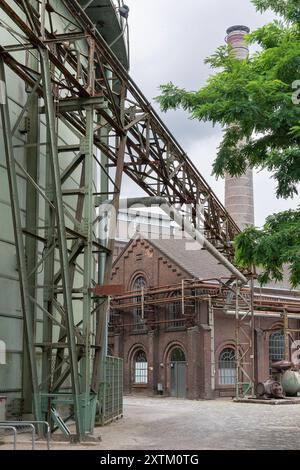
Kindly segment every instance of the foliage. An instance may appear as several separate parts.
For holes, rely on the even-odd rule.
[[[252,0],[258,11],[263,12],[268,9],[272,9],[275,13],[279,14],[288,20],[294,23],[300,23],[300,9],[299,0]]]
[[[235,255],[237,263],[242,267],[256,266],[263,269],[259,277],[262,285],[273,279],[278,282],[283,279],[283,269],[289,269],[290,275],[290,282],[293,287],[299,286],[300,272],[300,210],[291,210],[268,216],[262,230],[250,226],[235,238]]]
[[[208,78],[207,85],[197,91],[189,91],[179,88],[171,82],[161,86],[161,94],[157,99],[163,111],[180,107],[189,112],[191,118],[221,124],[225,130],[213,167],[214,175],[223,177],[228,173],[234,176],[242,175],[248,167],[268,170],[277,183],[276,192],[277,197],[292,197],[297,194],[297,186],[300,180],[300,0],[251,0],[260,12],[270,8],[282,18],[266,25],[247,35],[248,44],[258,44],[261,48],[244,61],[237,60],[229,46],[222,46],[205,61],[213,68],[218,70]],[[264,282],[271,277],[278,280],[284,263],[291,263],[291,284],[300,284],[300,244],[295,233],[300,230],[300,215],[298,211],[290,211],[268,217],[262,230],[249,228],[237,238],[236,242],[238,263],[243,266],[254,261],[266,270],[260,279]]]

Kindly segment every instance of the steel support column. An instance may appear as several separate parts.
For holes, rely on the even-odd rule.
[[[19,279],[22,307],[26,333],[26,344],[29,361],[29,373],[33,394],[33,408],[35,419],[40,421],[41,417],[41,409],[37,394],[38,390],[38,381],[36,359],[34,345],[34,335],[29,296],[29,289],[23,237],[21,221],[17,178],[12,139],[12,134],[9,109],[5,71],[5,64],[2,56],[0,56],[0,77],[1,89],[0,104],[3,133],[8,178],[14,231],[19,271]]]
[[[75,336],[74,327],[74,320],[71,288],[69,274],[69,266],[63,203],[57,147],[57,139],[55,127],[55,116],[54,105],[52,95],[49,54],[47,49],[40,48],[41,70],[44,94],[46,120],[49,136],[49,146],[50,146],[54,196],[56,211],[57,234],[62,274],[64,305],[66,316],[66,325],[68,333],[68,345],[72,382],[76,426],[77,432],[80,436],[84,436],[82,419],[80,411],[80,387],[78,369],[78,361]]]
[[[80,363],[81,367],[81,391],[85,405],[83,410],[84,428],[88,430],[90,419],[89,407],[91,366],[91,337],[92,325],[91,320],[92,302],[91,293],[92,281],[95,277],[93,264],[93,241],[94,237],[93,232],[94,204],[93,206],[93,168],[94,164],[93,155],[93,132],[94,112],[93,107],[89,107],[86,111],[86,128],[85,147],[84,151],[85,155],[84,163],[85,167],[85,188],[84,213],[83,224],[86,237],[84,249],[84,263],[83,286],[83,315],[82,332],[84,344],[84,353]]]
[[[26,230],[33,231],[34,237],[26,237],[25,242],[25,248],[27,264],[27,269],[29,285],[29,293],[31,297],[36,298],[37,273],[34,269],[38,261],[38,241],[36,237],[38,235],[37,231],[39,210],[39,199],[36,188],[27,181],[26,190]],[[32,96],[28,105],[27,118],[29,120],[27,132],[27,146],[25,150],[26,169],[33,181],[38,182],[39,174],[39,169],[40,149],[39,145],[40,137],[39,129],[40,125],[38,109],[39,99],[35,89],[28,89]],[[32,391],[29,387],[28,378],[29,359],[26,352],[28,348],[24,347],[23,368],[23,376],[22,380],[23,384],[24,413],[32,413]],[[35,51],[28,56],[28,65],[38,73],[38,66],[39,62],[37,52]],[[36,323],[36,307],[34,303],[30,301],[30,314],[32,319],[33,331],[35,331]],[[27,340],[26,335],[24,331],[24,346]]]

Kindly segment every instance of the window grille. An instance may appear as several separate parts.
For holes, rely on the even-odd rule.
[[[143,351],[138,351],[135,357],[134,370],[134,380],[135,384],[147,384],[148,382],[148,365],[146,355]]]
[[[136,307],[133,311],[134,330],[143,330],[145,327],[144,320],[142,317],[142,308],[140,307]],[[146,288],[146,281],[144,277],[142,276],[138,276],[135,280],[133,284],[133,290],[136,291],[141,291],[141,290]],[[134,299],[134,302],[139,303],[141,302],[141,296],[139,296]]]
[[[185,325],[183,320],[178,320],[178,318],[182,318],[182,305],[180,300],[177,300],[167,305],[167,320],[170,320],[167,324],[167,328],[181,328]],[[180,292],[174,292],[171,297],[178,297],[179,293]]]
[[[270,365],[274,362],[279,361],[284,359],[284,335],[282,330],[274,332],[270,335],[269,340],[269,357]]]
[[[236,377],[236,369],[235,350],[232,348],[225,348],[221,353],[219,357],[219,385],[234,385]]]

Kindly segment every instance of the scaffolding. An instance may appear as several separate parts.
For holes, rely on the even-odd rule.
[[[134,329],[134,323],[128,323],[122,318],[122,313],[138,308],[148,313],[143,318],[145,331],[150,330],[160,325],[167,325],[172,323],[174,319],[156,319],[154,312],[154,307],[165,307],[177,302],[180,306],[181,316],[176,317],[176,321],[186,326],[193,325],[197,320],[196,302],[208,302],[208,324],[211,329],[211,374],[212,388],[214,388],[215,372],[214,330],[215,318],[215,310],[222,310],[225,314],[235,316],[235,362],[236,366],[235,383],[235,393],[236,399],[255,395],[255,317],[262,314],[271,316],[275,314],[284,318],[283,327],[285,338],[286,359],[289,356],[291,333],[300,331],[294,328],[290,328],[288,323],[290,318],[300,319],[300,301],[297,297],[288,299],[261,293],[254,285],[254,280],[252,275],[247,286],[242,286],[238,280],[233,278],[205,279],[183,279],[180,283],[152,288],[127,292],[120,296],[116,296],[111,299],[111,308],[110,323],[111,331],[117,330],[119,332]]]

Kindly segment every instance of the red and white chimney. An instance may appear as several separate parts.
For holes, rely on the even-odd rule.
[[[248,169],[244,175],[237,177],[226,176],[225,181],[225,206],[228,211],[239,227],[242,229],[249,225],[254,225],[254,205],[253,182],[253,173],[252,169]],[[250,28],[240,25],[228,27],[226,40],[233,48],[234,53],[237,59],[242,60],[247,59],[249,52],[248,46],[245,40],[245,35],[250,32]]]

